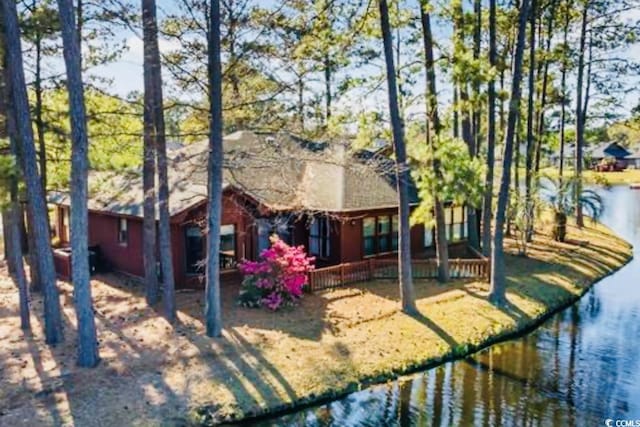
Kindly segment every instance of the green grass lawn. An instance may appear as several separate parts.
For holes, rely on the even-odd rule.
[[[74,367],[75,341],[75,319],[71,285],[60,283],[66,326],[65,343],[53,349],[44,345],[40,322],[42,307],[41,295],[32,296],[34,335],[26,338],[20,333],[15,288],[6,275],[0,282],[0,367],[0,409],[5,425],[168,425],[193,422],[214,422],[253,416],[331,397],[472,352],[478,348],[532,327],[544,316],[576,300],[597,280],[619,268],[631,258],[631,247],[603,226],[590,226],[580,230],[570,228],[570,242],[562,244],[551,241],[546,235],[538,235],[529,250],[529,258],[515,256],[514,242],[507,241],[508,308],[497,308],[487,301],[488,283],[459,279],[443,286],[427,279],[415,282],[419,317],[410,317],[398,310],[398,285],[392,281],[374,281],[305,297],[295,309],[274,313],[235,305],[238,284],[230,283],[223,287],[224,330],[222,339],[207,339],[202,322],[203,291],[178,292],[179,325],[172,327],[145,305],[141,287],[114,274],[101,276],[92,281],[102,362],[94,371]]]

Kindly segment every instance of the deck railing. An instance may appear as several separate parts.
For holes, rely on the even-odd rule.
[[[372,258],[366,260],[342,264],[313,270],[309,274],[308,291],[312,292],[337,288],[352,283],[378,279],[398,279],[398,260],[394,258],[384,258],[380,259]],[[450,278],[476,278],[488,280],[490,273],[490,260],[478,253],[479,258],[473,259],[449,259]],[[422,279],[437,278],[437,264],[435,259],[413,259],[412,264],[412,273],[414,278]]]

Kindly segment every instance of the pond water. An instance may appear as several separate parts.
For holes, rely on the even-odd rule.
[[[603,192],[607,208],[602,221],[636,246],[636,259],[621,270],[597,284],[576,304],[550,319],[538,329],[525,337],[493,346],[464,360],[449,363],[409,377],[354,393],[333,402],[277,418],[260,421],[255,425],[270,426],[437,426],[506,425],[529,426],[594,426],[607,425],[605,419],[620,420],[618,425],[625,420],[640,420],[640,192],[622,186]]]

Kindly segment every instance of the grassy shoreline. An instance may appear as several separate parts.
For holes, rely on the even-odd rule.
[[[623,185],[640,184],[640,169],[625,169],[627,170],[616,172],[599,172],[592,170],[583,170],[583,178],[586,183],[604,185]],[[556,168],[549,167],[541,169],[541,174],[556,177],[558,176],[558,169]],[[565,176],[572,176],[574,172],[571,168],[565,171]]]
[[[477,343],[471,342],[450,348],[450,351],[438,357],[422,360],[417,360],[413,363],[381,375],[363,376],[358,381],[349,383],[340,389],[333,389],[322,395],[315,395],[302,398],[295,402],[288,404],[271,407],[266,411],[255,414],[251,413],[239,418],[235,415],[216,420],[211,418],[206,412],[208,408],[200,408],[198,415],[202,419],[192,418],[199,425],[231,424],[261,420],[284,415],[327,403],[341,398],[370,386],[381,384],[394,380],[401,376],[409,375],[426,370],[431,369],[452,361],[460,360],[493,345],[519,338],[532,332],[553,316],[567,309],[578,301],[598,282],[613,274],[633,260],[632,246],[627,245],[629,250],[627,257],[600,276],[594,277],[580,285],[578,292],[557,300],[551,304],[547,305],[546,310],[512,328],[508,327],[493,335],[487,336],[485,340]],[[599,228],[605,228],[599,224]]]
[[[73,366],[74,345],[71,285],[61,283],[67,326],[66,344],[52,350],[43,344],[36,315],[34,336],[25,340],[20,336],[13,289],[0,282],[0,311],[6,314],[0,328],[0,365],[3,369],[0,384],[0,424],[13,425],[26,422],[36,425],[74,424],[79,425],[159,425],[210,424],[243,420],[281,413],[331,400],[375,383],[379,383],[464,356],[492,344],[519,336],[535,327],[556,312],[576,301],[596,282],[631,260],[631,247],[603,226],[589,226],[582,230],[571,229],[572,242],[561,245],[540,234],[530,248],[529,258],[508,255],[508,308],[500,310],[487,302],[488,283],[458,280],[444,286],[431,281],[415,282],[420,317],[409,317],[398,311],[397,282],[377,281],[305,297],[296,309],[275,313],[241,308],[234,304],[237,288],[230,286],[223,287],[225,330],[222,338],[212,341],[203,335],[201,292],[178,294],[179,324],[171,328],[158,314],[144,306],[144,298],[136,286],[106,275],[93,282],[102,362],[96,370],[82,370]],[[34,296],[34,310],[41,310],[39,296]]]
[[[271,407],[267,410],[255,414],[249,413],[239,417],[235,414],[217,420],[208,413],[206,407],[199,408],[196,418],[192,420],[200,424],[232,423],[263,419],[286,414],[332,401],[372,385],[381,384],[395,379],[403,375],[408,375],[438,366],[451,361],[459,360],[493,345],[521,337],[533,331],[550,318],[574,304],[596,283],[614,273],[627,264],[633,259],[631,246],[627,244],[627,252],[625,257],[617,260],[618,264],[610,265],[608,269],[601,274],[593,277],[585,276],[585,281],[577,287],[577,293],[569,293],[564,297],[558,299],[547,305],[544,310],[514,326],[505,328],[487,336],[481,341],[461,343],[438,356],[421,360],[417,359],[410,363],[381,374],[377,373],[360,377],[357,381],[353,381],[338,387],[334,386],[324,394],[306,396],[289,403]],[[624,247],[626,243],[617,239]],[[599,224],[598,229],[606,229]],[[607,234],[612,232],[606,228]],[[586,242],[582,241],[579,246]]]
[[[567,309],[577,302],[598,282],[615,273],[634,259],[631,255],[626,261],[617,268],[596,279],[573,298],[569,298],[565,301],[559,301],[557,306],[549,306],[547,311],[527,323],[510,330],[505,330],[488,338],[483,342],[460,348],[453,348],[451,352],[446,354],[439,358],[416,362],[415,364],[383,376],[371,377],[364,377],[357,382],[351,383],[341,390],[334,390],[324,395],[301,399],[295,403],[271,408],[265,412],[240,418],[233,416],[212,423],[205,412],[209,409],[205,407],[197,409],[197,416],[204,417],[204,421],[191,418],[199,425],[215,425],[220,424],[231,425],[254,421],[266,420],[275,417],[282,416],[325,404],[345,397],[350,394],[372,386],[384,384],[396,380],[400,377],[407,376],[440,366],[449,362],[461,360],[494,345],[520,338],[534,331],[552,317]]]

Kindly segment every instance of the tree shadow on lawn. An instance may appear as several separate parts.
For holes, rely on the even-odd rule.
[[[6,389],[13,390],[13,397],[7,400],[7,406],[1,415],[8,416],[12,415],[12,411],[22,409],[30,415],[37,417],[38,421],[33,420],[29,423],[35,425],[41,423],[56,425],[65,425],[69,423],[69,416],[74,424],[78,422],[75,413],[75,400],[70,392],[77,380],[78,373],[74,368],[75,352],[67,352],[67,345],[71,342],[75,342],[75,331],[72,330],[70,320],[64,310],[61,311],[64,326],[65,340],[54,347],[45,345],[43,334],[40,330],[43,326],[41,310],[32,308],[32,325],[34,333],[30,334],[23,334],[21,343],[23,348],[12,352],[17,357],[26,357],[30,358],[34,373],[37,378],[38,385],[31,384],[32,379],[27,377],[27,371],[23,371],[21,382],[16,381],[12,384],[10,379],[5,379],[2,386]],[[69,409],[68,417],[66,411],[59,406],[59,402],[66,402]],[[8,423],[15,422],[25,416],[19,414],[14,422],[8,417]],[[25,360],[23,367],[29,370],[29,363]],[[37,295],[34,299],[38,301],[41,297]],[[36,414],[39,409],[45,412]],[[45,359],[50,359],[45,363]]]
[[[390,316],[399,311],[399,289],[397,280],[380,279],[366,282],[361,282],[329,291],[307,294],[293,307],[274,312],[268,310],[242,307],[236,303],[240,285],[237,280],[224,281],[221,286],[223,316],[225,329],[245,327],[257,330],[270,330],[280,332],[292,337],[313,341],[319,341],[324,333],[339,334],[342,328]],[[118,290],[123,291],[123,295],[109,295],[107,299],[110,304],[121,305],[129,299],[129,293],[144,299],[142,283],[125,277],[121,279],[118,274],[103,274],[96,278],[102,282]],[[194,319],[202,320],[204,316],[204,290],[177,290],[177,310]],[[451,283],[440,285],[434,280],[416,280],[415,292],[417,300],[436,297],[458,290],[463,290],[473,280],[457,280]],[[132,316],[131,307],[124,305],[121,315],[128,319]],[[139,320],[144,320],[146,315]]]
[[[26,335],[24,338],[27,345],[28,351],[32,359],[33,364],[43,388],[41,391],[35,393],[34,397],[46,405],[54,425],[63,425],[63,418],[52,395],[54,393],[61,390],[64,386],[64,380],[55,382],[53,377],[45,373],[40,352],[36,343],[32,335]]]
[[[223,337],[215,339],[198,334],[190,334],[185,337],[196,349],[197,354],[188,358],[197,357],[201,361],[198,365],[201,370],[195,377],[186,380],[191,383],[212,384],[211,393],[207,394],[207,398],[199,404],[197,410],[200,416],[206,417],[218,413],[223,407],[224,396],[216,396],[216,387],[222,387],[230,393],[234,401],[231,405],[244,409],[261,407],[266,402],[271,403],[281,396],[280,388],[285,389],[285,394],[295,399],[295,393],[287,381],[280,375],[278,371],[263,358],[258,358],[255,351],[251,352],[245,351],[252,346],[246,346],[231,329],[225,329]],[[278,375],[270,375],[273,371]]]
[[[419,322],[435,333],[447,343],[451,348],[455,349],[459,343],[449,334],[436,323],[420,312],[416,314],[410,316]]]
[[[281,368],[289,355],[294,363],[297,356],[293,350],[287,355],[286,345],[275,360],[264,351],[278,344],[277,336],[269,336],[263,348],[259,337],[273,332],[265,331],[265,320],[273,319],[273,330],[306,340],[318,340],[327,326],[323,318],[326,307],[333,299],[329,296],[307,295],[292,313],[269,313],[264,310],[244,309],[235,305],[236,288],[223,287],[225,309],[234,311],[225,313],[225,328],[222,339],[212,339],[204,336],[201,323],[195,328],[188,317],[190,312],[198,319],[202,319],[202,291],[178,293],[178,301],[182,322],[171,327],[159,319],[154,311],[146,308],[141,289],[119,283],[116,276],[103,275],[94,278],[103,283],[94,283],[94,298],[100,351],[104,359],[96,369],[75,368],[76,334],[73,316],[72,285],[61,285],[61,301],[65,309],[65,342],[52,350],[44,345],[41,331],[29,341],[30,347],[19,350],[29,355],[42,385],[30,392],[21,389],[19,383],[5,385],[16,390],[24,399],[6,421],[28,414],[37,423],[63,424],[71,419],[75,425],[92,425],[103,420],[126,423],[133,417],[180,421],[179,415],[186,413],[191,402],[190,387],[208,390],[198,401],[213,402],[208,411],[216,414],[220,409],[216,392],[223,392],[224,411],[236,406],[248,411],[257,411],[264,406],[293,401],[298,398],[296,390],[305,390],[304,378],[298,377],[294,388],[289,373]],[[337,361],[335,371],[318,365],[317,375],[322,378],[308,378],[312,389],[318,381],[335,381],[349,369],[353,369],[349,348],[336,341],[322,348]],[[146,336],[147,321],[166,333],[167,344]],[[33,317],[42,318],[42,305],[34,303]],[[43,359],[50,350],[53,361],[43,368]],[[291,318],[291,322],[282,323],[280,317]],[[429,319],[421,318],[422,323],[433,325]],[[243,331],[245,324],[254,330]],[[42,327],[37,320],[32,327]],[[348,298],[341,294],[336,299]],[[296,318],[297,309],[302,315]]]
[[[303,338],[313,340],[319,339],[324,326],[318,318],[322,311],[322,305],[317,303],[316,298],[305,302],[304,306],[295,308],[294,316],[287,312],[269,312],[263,309],[251,309],[238,306],[236,302],[238,283],[233,280],[221,283],[223,315],[225,336],[221,339],[213,339],[194,331],[188,330],[188,326],[178,322],[173,326],[174,331],[196,348],[197,354],[211,361],[211,376],[226,379],[239,401],[248,401],[255,405],[259,403],[255,396],[237,376],[240,372],[265,400],[273,399],[276,389],[263,379],[260,373],[266,371],[291,398],[295,397],[293,390],[278,371],[240,334],[233,329],[246,326],[255,329],[264,329],[270,326],[279,331]],[[194,319],[204,320],[204,290],[185,290],[176,292],[178,311]],[[99,279],[110,286],[144,297],[142,285],[132,281],[124,287],[115,275],[101,275]],[[110,328],[117,336],[139,352],[153,350],[130,342],[117,326]],[[99,316],[104,325],[111,324],[104,316]],[[159,364],[166,357],[156,354]],[[148,316],[139,316],[139,322],[145,321]],[[302,316],[296,311],[303,307]],[[124,296],[120,298],[122,303],[128,298]]]
[[[240,413],[243,417],[259,416],[266,407],[284,409],[300,398],[314,397],[310,395],[300,395],[277,366],[266,357],[260,345],[249,341],[245,335],[233,328],[225,327],[221,338],[210,338],[200,334],[191,334],[185,338],[196,348],[200,358],[206,363],[206,372],[201,380],[212,384],[211,392],[193,408],[204,425],[219,423],[221,415],[227,415],[232,419]],[[350,350],[345,345],[339,342],[327,344],[333,359],[338,360],[342,370],[354,370]],[[288,354],[284,349],[279,353],[281,364],[286,357],[288,364],[293,364],[298,356],[293,348]],[[318,366],[317,377],[340,375],[327,367]],[[299,381],[307,381],[313,384],[321,380],[315,377],[298,378],[297,383],[303,393],[307,393],[304,385],[300,386]],[[220,386],[232,395],[232,401],[226,401],[216,392]]]
[[[513,255],[507,255],[506,263],[507,267],[507,286],[508,292],[512,292],[524,298],[550,306],[562,301],[569,301],[577,296],[577,290],[565,287],[568,286],[583,288],[591,284],[591,278],[598,278],[621,264],[627,257],[625,253],[616,251],[591,244],[587,246],[563,248],[540,260],[534,257],[521,257]],[[549,248],[542,245],[536,245],[533,247],[544,255],[549,252]],[[605,257],[612,258],[616,261],[608,261]],[[595,258],[589,255],[595,253]]]
[[[330,304],[342,301],[357,303],[360,296],[369,294],[387,301],[394,306],[392,313],[397,312],[399,295],[397,281],[381,281],[361,283],[339,292],[305,295],[299,306],[289,312],[272,313],[261,309],[249,309],[240,307],[235,303],[238,290],[237,283],[225,283],[222,287],[225,330],[223,339],[211,339],[203,335],[201,331],[183,331],[188,325],[178,324],[173,327],[176,340],[183,336],[204,363],[197,365],[204,370],[200,376],[231,392],[237,405],[243,408],[257,408],[268,402],[296,399],[296,391],[281,371],[267,358],[259,342],[251,342],[264,331],[272,330],[305,340],[318,341],[331,325],[327,320],[327,310]],[[144,307],[143,287],[138,283],[112,275],[101,275],[96,278],[108,286],[124,292],[108,294],[99,302],[101,306],[111,306],[110,316],[103,315],[100,311],[96,313],[100,328],[114,334],[124,346],[107,343],[118,358],[131,353],[139,353],[139,359],[155,360],[160,370],[167,361],[163,347],[154,347],[148,343],[137,343],[128,336],[129,332],[123,332],[122,326],[132,327],[157,315]],[[558,263],[532,258],[508,257],[508,289],[526,298],[548,303],[550,298],[565,297],[571,293],[558,284],[544,283],[535,275],[558,272]],[[177,392],[159,374],[156,378],[148,372],[132,366],[131,370],[136,377],[133,381],[126,381],[129,387],[134,387],[143,395],[145,386],[153,385],[172,402],[181,402],[186,405],[186,397]],[[422,300],[457,290],[463,291],[474,297],[486,300],[486,296],[475,291],[467,281],[456,281],[452,284],[440,285],[433,281],[421,281],[416,282],[416,297]],[[178,310],[189,317],[203,320],[204,295],[202,289],[189,292],[178,292]],[[595,273],[601,271],[604,266],[567,251],[562,260],[567,277],[584,275],[583,269],[588,268]],[[77,396],[82,389],[92,395],[90,399],[99,402],[99,393],[96,388],[67,386],[66,379],[62,385],[69,397],[71,411],[86,404],[87,396]],[[426,316],[420,314],[414,318],[439,336],[453,348],[459,344],[452,336]],[[527,315],[511,304],[501,309],[514,318],[522,319]],[[137,298],[136,305],[141,307],[141,314],[131,313],[130,303],[132,295]],[[349,348],[336,349],[336,357],[349,358]],[[36,363],[38,349],[35,343],[30,350]],[[254,330],[248,335],[239,331],[246,326]],[[65,305],[72,304],[70,295],[63,295]],[[219,408],[214,404],[208,410],[215,413]],[[191,356],[185,354],[184,361],[187,365]],[[67,335],[75,335],[68,326]],[[60,415],[53,414],[52,418],[60,420]],[[596,251],[606,252],[604,248],[597,247]],[[79,399],[83,402],[77,405],[73,399]],[[203,381],[200,377],[189,381]],[[569,258],[574,264],[566,265]],[[536,250],[546,250],[543,245]]]
[[[296,306],[291,308],[285,308],[275,312],[259,308],[247,308],[236,304],[240,288],[239,282],[235,277],[221,282],[221,303],[223,314],[224,328],[245,327],[256,329],[269,329],[285,333],[291,336],[314,341],[319,340],[324,332],[332,327],[325,319],[326,310],[329,300],[320,294],[305,294]],[[96,279],[113,288],[123,292],[121,296],[109,295],[106,300],[112,304],[121,304],[130,298],[129,294],[144,298],[144,287],[141,281],[125,277],[121,278],[118,273],[96,275]],[[194,319],[203,320],[204,316],[205,298],[204,289],[179,289],[176,293],[177,310]],[[124,306],[122,312],[122,316],[131,317],[131,308]],[[161,302],[157,307],[158,315],[162,315]]]
[[[247,327],[258,331],[262,330],[279,332],[295,338],[316,342],[327,332],[338,335],[341,328],[353,326],[364,322],[375,321],[382,317],[387,317],[399,312],[399,289],[397,280],[378,280],[358,283],[331,291],[305,294],[296,306],[273,312],[264,309],[246,308],[236,304],[240,284],[236,281],[222,282],[221,289],[224,327],[226,331]],[[446,284],[439,284],[434,280],[416,280],[415,293],[418,300],[442,296],[456,290],[464,290],[473,280],[459,280]],[[119,275],[105,274],[96,278],[102,282],[124,292],[121,296],[109,295],[108,300],[109,304],[121,304],[129,299],[128,292],[143,298],[143,285],[132,279],[124,278],[120,280]],[[204,290],[185,290],[177,292],[177,303],[178,311],[194,319],[202,320],[204,316]],[[416,318],[447,340],[451,337],[424,316]],[[125,306],[121,314],[128,322],[132,315],[130,306]],[[139,321],[144,321],[148,316],[142,316]],[[335,303],[341,303],[341,307],[336,307]],[[242,337],[239,333],[231,336]],[[202,342],[197,346],[202,349]],[[252,347],[245,343],[245,348]],[[372,304],[376,307],[366,307]]]
[[[584,239],[579,239],[574,236],[569,236],[565,242],[557,242],[546,236],[547,241],[543,245],[538,238],[529,244],[529,249],[537,251],[548,252],[551,247],[558,258],[566,261],[578,259],[586,260],[590,262],[594,262],[599,266],[608,269],[615,267],[627,260],[629,255],[627,247],[617,239],[597,228],[584,227]]]
[[[497,305],[490,302],[486,293],[482,294],[476,291],[472,287],[468,287],[464,286],[463,289],[465,293],[474,298],[490,303],[493,307],[498,309],[505,314],[512,318],[516,322],[530,319],[530,316],[519,308],[519,307],[508,300],[508,294],[505,298],[505,302],[501,305]],[[492,321],[496,321],[493,318],[482,315],[482,313],[477,313],[477,315],[480,315]],[[507,279],[507,286],[509,289],[509,279]]]
[[[11,308],[2,306],[0,306],[0,319],[2,319],[14,317],[19,316],[19,310],[17,306],[17,304],[15,308]],[[18,292],[18,290],[16,287],[15,291]]]
[[[414,292],[416,300],[438,297],[456,290],[462,290],[476,279],[453,279],[447,283],[440,283],[433,279],[414,279]],[[394,301],[399,307],[400,295],[398,281],[389,279],[377,279],[367,282],[356,283],[352,287],[362,291],[364,293],[369,293],[390,301]]]
[[[110,412],[127,411],[147,406],[161,413],[164,419],[170,420],[177,409],[186,408],[186,400],[174,392],[171,386],[164,381],[160,369],[166,358],[163,348],[144,344],[133,340],[123,333],[121,328],[96,310],[96,326],[98,330],[99,350],[104,358],[96,368],[80,368],[75,366],[76,354],[76,346],[72,345],[70,353],[53,352],[57,367],[67,372],[57,378],[50,378],[55,382],[61,379],[58,390],[65,393],[71,417],[76,425],[83,425],[110,415]],[[77,342],[77,335],[75,325],[67,315],[68,311],[63,311],[64,315],[66,341]],[[109,393],[113,396],[110,406],[102,407],[101,403]],[[73,303],[71,296],[65,292],[61,295],[66,299],[65,306]],[[106,337],[107,333],[118,338],[114,340]],[[138,371],[136,365],[145,367],[144,371]],[[156,396],[163,396],[154,402]],[[48,404],[50,409],[55,401]]]
[[[219,424],[221,415],[227,415],[226,421],[232,420],[239,415],[243,417],[261,416],[267,407],[277,411],[290,409],[295,402],[304,399],[315,398],[314,394],[301,385],[300,395],[277,368],[240,334],[233,330],[225,329],[224,337],[213,342],[222,340],[223,347],[227,348],[227,344],[231,343],[235,346],[232,352],[225,351],[225,358],[211,362],[209,381],[223,385],[233,395],[234,403],[229,407],[223,408],[214,394],[207,396],[209,400],[202,402],[195,408],[202,425]],[[312,384],[319,383],[334,384],[343,372],[356,370],[351,360],[350,350],[339,341],[327,345],[333,358],[340,361],[341,368],[334,371],[329,367],[320,365],[314,375],[305,380]],[[200,336],[194,337],[198,347],[211,345],[211,339]],[[296,355],[291,353],[292,363]],[[252,425],[250,420],[247,424],[239,425]],[[229,408],[235,412],[229,413]]]
[[[261,335],[260,330],[271,329],[299,338],[318,341],[325,327],[322,317],[326,299],[315,296],[305,296],[301,304],[293,310],[273,313],[263,309],[250,309],[237,306],[235,300],[238,290],[234,283],[225,283],[222,287],[224,330],[222,339],[213,339],[205,336],[203,331],[194,328],[190,318],[200,322],[203,318],[204,294],[201,290],[177,292],[178,310],[189,319],[187,324],[179,322],[172,326],[175,333],[191,345],[190,354],[183,357],[177,354],[186,363],[195,357],[206,363],[206,372],[202,374],[210,381],[223,386],[231,392],[238,405],[258,408],[264,402],[271,402],[283,398],[292,400],[296,398],[295,391],[275,366],[264,356],[259,344],[251,342],[236,329],[247,327],[253,330],[249,332],[253,338]],[[160,349],[156,349],[130,341],[124,333],[120,331],[120,324],[110,322],[108,318],[97,312],[103,327],[107,327],[131,348],[157,360],[160,366],[166,358]],[[128,327],[147,321],[150,315],[147,308],[146,314],[137,318],[123,317]],[[119,289],[127,289],[118,283],[117,277],[99,277],[104,282]],[[121,297],[111,298],[110,302],[126,303],[126,293]],[[143,298],[142,293],[134,288],[134,293],[138,293],[138,298]]]
[[[25,359],[24,371],[20,372],[3,371],[7,375],[2,381],[2,387],[12,396],[0,412],[0,425],[41,425],[95,425],[110,419],[109,415],[121,413],[143,406],[163,406],[145,399],[149,388],[154,387],[170,402],[182,401],[153,369],[134,377],[129,373],[137,368],[132,365],[128,373],[117,367],[132,361],[133,365],[156,352],[160,358],[161,349],[138,345],[121,332],[119,327],[97,312],[98,341],[104,341],[107,335],[118,336],[117,340],[109,339],[101,344],[99,350],[103,356],[108,355],[96,368],[88,369],[75,366],[77,338],[76,327],[71,294],[71,288],[68,284],[60,287],[65,340],[53,348],[45,344],[42,329],[42,294],[34,294],[31,316],[34,333],[13,344],[6,354]],[[173,411],[163,409],[167,420],[171,418]],[[125,347],[118,345],[119,340],[125,342]],[[2,361],[3,369],[8,366]],[[4,352],[0,352],[0,356],[5,357]],[[125,425],[114,421],[116,425]]]
[[[625,251],[616,251],[609,247],[597,245],[590,245],[585,248],[587,252],[597,255],[599,260],[597,264],[609,270],[620,265],[629,259],[629,253]],[[585,254],[580,257],[591,262],[594,259],[588,258],[589,254]]]

